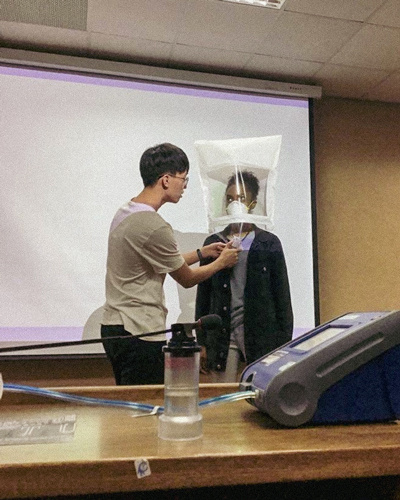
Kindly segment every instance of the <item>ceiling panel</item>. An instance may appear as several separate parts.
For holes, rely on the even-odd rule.
[[[250,58],[244,68],[248,72],[254,77],[265,77],[269,76],[278,77],[286,76],[295,79],[308,79],[315,74],[317,70],[321,68],[322,63],[306,61],[298,61],[294,59],[282,58],[256,54]]]
[[[175,38],[177,26],[179,26],[187,3],[187,0],[146,0],[89,0],[88,9],[88,20],[87,25],[89,31],[106,34],[123,36],[133,38],[140,38],[168,42],[172,42]]]
[[[189,46],[178,44],[174,48],[172,53],[171,60],[176,67],[182,65],[191,70],[212,70],[218,72],[219,68],[229,66],[231,74],[237,74],[243,67],[250,56],[246,53],[209,48]]]
[[[335,64],[353,65],[359,67],[382,69],[394,71],[400,68],[400,29],[381,27],[373,25],[366,25],[329,61]]]
[[[180,44],[229,50],[234,50],[242,52],[250,52],[254,50],[265,35],[273,26],[279,17],[280,12],[270,9],[255,8],[247,5],[234,4],[213,0],[190,0],[184,20],[184,24],[180,26],[176,41]]]
[[[286,11],[296,12],[340,19],[344,19],[358,21],[364,21],[382,5],[384,4],[385,0],[300,0],[287,0],[285,7]]]
[[[31,50],[40,50],[44,49],[53,50],[65,49],[72,50],[78,55],[82,55],[86,52],[89,42],[89,34],[85,31],[72,30],[40,25],[26,24],[21,23],[0,21],[0,45],[5,46],[12,46],[18,48],[25,48]]]
[[[324,95],[329,95],[396,102],[400,102],[398,86],[400,67],[400,0],[286,0],[281,10],[269,9],[214,0],[0,0],[0,49],[5,48],[5,60],[10,57],[9,49],[15,49],[143,64],[171,68],[322,86]]]
[[[307,61],[324,62],[333,56],[340,47],[356,33],[361,28],[361,23],[353,21],[346,21],[316,16],[309,16],[302,14],[284,12],[275,24],[272,30],[267,33],[263,41],[257,49],[257,53],[279,57],[283,57]]]
[[[400,103],[400,72],[396,72],[390,76],[379,85],[371,90],[365,97],[371,100],[391,102],[396,102]]]
[[[107,35],[100,33],[90,33],[90,47],[92,54],[99,58],[104,57],[113,59],[117,58],[125,62],[132,62],[146,64],[155,64],[166,65],[169,60],[172,47],[172,44],[164,42],[134,38],[130,38],[112,35]]]
[[[333,96],[339,96],[351,98],[361,97],[367,93],[369,89],[377,85],[389,75],[386,71],[345,66],[326,64],[314,75],[321,83],[323,88],[323,92]]]
[[[400,28],[400,9],[399,0],[388,0],[385,4],[374,13],[367,21],[371,23],[385,26],[394,27]]]
[[[0,20],[14,22],[33,24],[37,24],[70,29],[82,30],[86,30],[87,4],[87,0],[0,0]]]

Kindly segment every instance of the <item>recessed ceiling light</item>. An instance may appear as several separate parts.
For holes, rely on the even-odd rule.
[[[222,0],[224,1],[233,3],[237,3],[256,6],[263,7],[278,9],[281,9],[286,0]]]

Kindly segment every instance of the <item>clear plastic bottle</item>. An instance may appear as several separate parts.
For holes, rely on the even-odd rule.
[[[165,366],[164,413],[159,416],[158,437],[167,440],[192,440],[202,437],[202,416],[199,411],[198,405],[200,348],[191,332],[186,331],[184,324],[177,324],[171,339],[163,349],[165,354]]]

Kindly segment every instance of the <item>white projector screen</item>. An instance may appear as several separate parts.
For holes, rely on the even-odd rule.
[[[142,151],[161,142],[173,142],[186,152],[190,161],[190,184],[178,205],[165,204],[159,212],[176,231],[182,252],[199,247],[208,233],[207,222],[194,145],[195,141],[281,135],[282,145],[277,170],[274,228],[283,245],[287,263],[295,320],[295,336],[314,327],[317,305],[314,300],[312,209],[309,110],[309,99],[264,96],[257,94],[189,87],[67,72],[0,66],[0,166],[1,172],[0,195],[1,212],[0,225],[0,347],[34,343],[72,341],[99,337],[104,288],[108,231],[112,219],[118,207],[142,190],[138,164]],[[168,276],[165,285],[167,305],[169,309],[167,324],[194,321],[195,288],[185,291]],[[20,352],[15,355],[67,355],[104,353],[101,343],[89,345]]]

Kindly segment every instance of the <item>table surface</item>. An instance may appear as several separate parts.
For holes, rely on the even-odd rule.
[[[176,488],[285,482],[321,479],[373,477],[400,474],[400,426],[398,422],[354,425],[312,426],[290,429],[281,427],[244,400],[203,408],[203,438],[185,442],[165,441],[157,437],[158,416],[133,418],[130,410],[116,408],[78,405],[36,396],[5,392],[0,403],[0,420],[47,418],[75,414],[77,423],[73,441],[59,443],[6,445],[0,446],[0,498],[21,498],[25,497],[153,490]],[[64,388],[59,390],[73,394],[154,404],[163,404],[163,386],[128,387]],[[200,385],[200,399],[236,392],[238,384],[210,385]],[[135,459],[147,458],[151,474],[138,479],[135,468]]]

